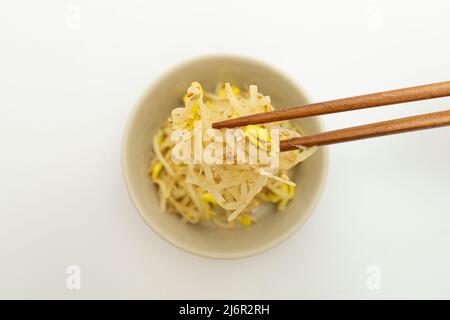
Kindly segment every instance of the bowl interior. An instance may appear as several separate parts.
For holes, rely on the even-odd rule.
[[[256,254],[277,244],[293,233],[311,213],[321,193],[326,172],[326,150],[322,148],[309,159],[295,168],[294,180],[298,185],[295,196],[284,212],[272,212],[248,228],[240,228],[232,231],[200,225],[183,224],[178,216],[160,212],[155,186],[150,181],[147,175],[151,150],[152,137],[160,125],[168,116],[173,108],[181,105],[181,98],[191,81],[199,81],[206,90],[212,90],[218,82],[228,81],[244,88],[250,84],[258,84],[258,90],[266,95],[270,95],[274,107],[294,106],[308,103],[308,99],[300,89],[284,76],[272,68],[252,60],[229,56],[212,56],[190,61],[177,67],[158,80],[154,86],[144,94],[131,115],[125,136],[123,153],[123,163],[125,179],[131,196],[137,208],[144,219],[156,232],[176,246],[192,253],[215,258],[236,258]],[[321,122],[315,117],[298,120],[307,134],[321,132]]]

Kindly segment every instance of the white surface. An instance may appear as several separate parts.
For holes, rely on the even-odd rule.
[[[146,226],[133,207],[123,183],[121,168],[121,143],[125,122],[134,103],[155,78],[176,63],[203,53],[236,53],[258,58],[279,68],[301,84],[316,101],[355,95],[392,88],[449,80],[450,60],[450,1],[350,1],[346,2],[296,1],[29,1],[3,0],[0,5],[0,298],[446,298],[450,298],[450,127],[330,147],[330,172],[325,192],[313,216],[298,233],[280,246],[256,257],[233,261],[210,260],[190,255],[169,245]],[[326,127],[330,129],[450,108],[449,98],[324,117]],[[66,267],[73,264],[81,266],[81,291],[66,288]],[[368,290],[366,269],[372,264],[381,269],[381,289]]]

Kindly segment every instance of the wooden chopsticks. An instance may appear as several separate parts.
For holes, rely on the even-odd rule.
[[[388,105],[416,101],[429,99],[448,96],[450,95],[450,81],[425,85],[375,93],[347,98],[288,108],[231,119],[214,123],[212,126],[217,129],[238,127],[253,124],[257,124],[280,121],[311,116],[341,112],[368,108]]]
[[[442,82],[364,95],[311,104],[302,106],[282,109],[213,123],[212,127],[218,129],[281,121],[297,118],[355,110],[388,105],[429,99],[441,97],[450,96],[450,81]],[[362,139],[411,131],[420,130],[450,125],[450,110],[381,122],[332,131],[286,140],[280,142],[280,151],[294,150],[300,146],[316,146]]]
[[[297,149],[300,145],[305,147],[326,145],[375,137],[413,131],[433,128],[450,125],[450,110],[444,111],[409,117],[375,123],[353,127],[306,136],[280,141],[280,151],[287,151]]]

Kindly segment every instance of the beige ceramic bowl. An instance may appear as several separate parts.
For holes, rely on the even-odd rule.
[[[156,190],[147,176],[152,137],[160,125],[168,116],[173,108],[180,105],[181,98],[191,81],[198,81],[208,90],[212,90],[218,82],[229,81],[240,86],[256,83],[260,92],[271,97],[273,106],[292,106],[305,104],[309,102],[305,93],[288,78],[271,67],[256,61],[236,56],[205,56],[182,64],[169,71],[144,93],[132,112],[125,133],[123,145],[123,166],[125,181],[134,204],[147,224],[162,237],[177,247],[198,255],[215,258],[238,258],[254,255],[275,246],[293,234],[309,217],[317,203],[323,188],[327,169],[327,152],[323,147],[310,158],[295,169],[294,180],[298,185],[295,196],[284,212],[271,212],[250,227],[231,231],[202,225],[194,225],[182,223],[179,217],[159,211],[159,205]],[[298,120],[307,134],[322,132],[322,125],[317,117]]]

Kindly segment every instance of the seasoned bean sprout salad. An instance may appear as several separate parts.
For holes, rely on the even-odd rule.
[[[233,136],[235,143],[229,149],[226,145],[224,153],[214,152],[215,161],[181,161],[173,156],[178,142],[174,140],[175,133],[183,129],[185,141],[207,149],[212,142],[217,148],[223,146],[226,142],[211,134],[212,123],[232,118],[274,110],[269,97],[259,93],[257,86],[252,85],[244,92],[229,83],[219,83],[213,92],[205,92],[199,82],[193,82],[182,99],[183,106],[174,109],[168,119],[161,126],[153,138],[153,154],[151,160],[149,174],[152,180],[157,186],[162,211],[179,215],[183,221],[194,224],[202,222],[214,224],[221,227],[230,229],[240,226],[250,226],[258,220],[256,209],[263,204],[268,203],[275,204],[281,212],[295,195],[296,185],[289,177],[289,169],[303,161],[314,153],[318,147],[304,148],[280,153],[276,148],[275,140],[290,139],[301,135],[301,127],[287,121],[246,126]],[[276,166],[271,162],[252,163],[250,155],[254,147],[276,157]],[[229,138],[227,129],[221,129],[216,133]],[[188,149],[186,157],[196,152]]]

